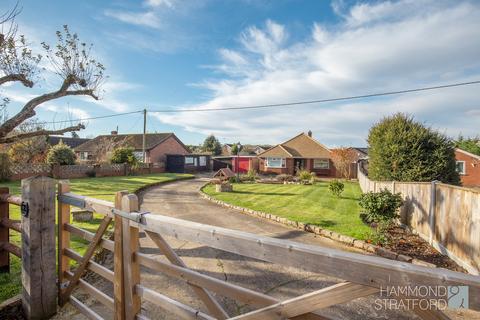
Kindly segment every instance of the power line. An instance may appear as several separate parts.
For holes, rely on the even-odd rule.
[[[84,121],[93,120],[107,118],[115,117],[132,114],[139,113],[143,112],[143,110],[136,110],[138,111],[133,111],[129,112],[112,114],[108,115],[93,117],[77,119],[68,120],[56,121],[46,122],[42,122],[42,124],[54,124],[61,123],[80,122]]]
[[[216,108],[194,109],[174,109],[152,110],[147,110],[148,112],[159,113],[199,112],[224,111],[235,110],[256,109],[281,107],[310,104],[353,100],[376,97],[396,95],[417,92],[450,88],[478,84],[480,84],[480,80],[475,80],[475,81],[455,83],[443,85],[425,87],[402,90],[377,93],[358,95],[332,98],[312,100],[301,101],[282,103],[259,105],[232,107]],[[76,119],[59,121],[41,122],[44,124],[52,124],[63,123],[78,122],[108,118],[121,116],[138,113],[145,113],[144,109],[134,111],[107,115],[94,117]]]
[[[457,83],[435,86],[418,88],[395,91],[376,93],[352,96],[323,99],[302,101],[261,105],[245,106],[233,107],[215,108],[193,109],[175,109],[153,110],[149,110],[149,112],[160,113],[194,112],[224,111],[233,110],[258,109],[265,108],[284,107],[289,106],[310,104],[342,101],[368,98],[402,94],[408,93],[449,88],[476,84],[480,84],[480,79],[475,81]]]

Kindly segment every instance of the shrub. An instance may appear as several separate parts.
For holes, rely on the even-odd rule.
[[[415,121],[412,117],[399,113],[390,117],[385,118],[371,128],[368,136],[369,152],[369,179],[376,180],[417,181],[426,181],[439,180],[445,183],[460,184],[460,179],[456,167],[454,143],[444,135]]]
[[[255,182],[256,178],[257,178],[257,174],[255,170],[251,169],[246,173],[248,174],[245,174],[240,177],[240,181],[243,182]]]
[[[364,193],[359,200],[359,204],[365,211],[361,216],[363,220],[369,223],[376,222],[374,223],[386,222],[390,222],[398,216],[398,210],[403,202],[400,193],[393,194],[389,190],[385,189],[378,192],[372,192]]]
[[[9,179],[11,175],[10,164],[11,164],[10,159],[7,153],[0,153],[0,181],[5,181]]]
[[[75,164],[76,156],[73,150],[68,146],[62,142],[61,142],[51,147],[47,154],[46,162],[51,165],[71,165]]]
[[[312,181],[315,177],[312,173],[306,170],[302,170],[298,173],[298,177],[301,183],[305,184],[306,183],[311,183]]]
[[[276,180],[284,182],[286,181],[289,182],[294,180],[294,177],[292,175],[288,174],[280,174],[276,176]]]
[[[236,176],[232,177],[231,176],[228,180],[229,183],[234,183],[239,182]]]
[[[344,183],[336,179],[331,181],[330,182],[328,186],[330,192],[334,195],[338,197],[340,197],[342,193],[344,190]]]
[[[112,163],[122,164],[125,163],[135,166],[139,163],[138,159],[135,157],[133,148],[125,147],[121,147],[114,149],[110,161]]]

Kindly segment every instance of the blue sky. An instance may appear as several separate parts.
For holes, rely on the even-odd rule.
[[[88,98],[70,98],[53,101],[38,109],[38,117],[45,122],[104,115],[141,109],[212,108],[277,103],[301,100],[319,99],[480,79],[480,1],[407,0],[379,2],[293,0],[183,1],[176,0],[112,1],[45,1],[23,0],[23,13],[18,17],[19,33],[25,34],[34,48],[38,48],[41,41],[54,43],[55,32],[65,23],[85,41],[93,43],[96,57],[106,65],[109,77],[101,94],[102,100],[95,102]],[[369,127],[384,116],[398,111],[410,113],[419,120],[451,136],[480,134],[479,85],[446,90],[385,98],[270,110],[163,114],[149,114],[148,132],[175,132],[186,144],[199,144],[207,134],[214,133],[222,142],[265,143],[278,143],[300,132],[312,130],[318,140],[330,146],[349,145],[365,146]],[[121,133],[142,131],[142,115],[136,114],[89,122],[81,137],[108,133],[118,126]],[[47,73],[34,89],[26,90],[19,85],[4,87],[0,93],[9,97],[12,101],[9,112],[13,114],[25,101],[41,92],[58,88],[58,79]],[[11,7],[15,1],[7,0],[0,3],[2,11]]]

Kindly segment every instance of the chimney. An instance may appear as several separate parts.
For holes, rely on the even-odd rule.
[[[111,135],[117,135],[118,133],[118,131],[111,131]]]
[[[310,130],[309,129],[308,133],[307,133],[309,137],[312,137],[312,131]]]

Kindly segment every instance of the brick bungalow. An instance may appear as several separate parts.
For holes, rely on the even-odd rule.
[[[314,173],[318,176],[329,177],[335,177],[336,172],[331,159],[331,150],[317,141],[313,138],[310,130],[308,134],[302,133],[285,142],[275,146],[257,155],[260,159],[259,167],[259,171],[264,174],[289,174],[294,175],[300,170],[304,169]]]
[[[96,162],[107,161],[111,152],[116,148],[121,147],[130,147],[134,149],[135,156],[141,161],[143,160],[143,134],[118,134],[114,131],[109,135],[101,135],[87,142],[82,144],[74,149],[79,161],[90,162]],[[146,135],[146,163],[153,163],[166,162],[166,154],[181,154],[185,155],[189,153],[188,148],[178,139],[174,133],[150,133]]]
[[[459,172],[461,180],[463,186],[470,187],[480,187],[480,156],[471,153],[456,147],[455,151],[457,170]]]

